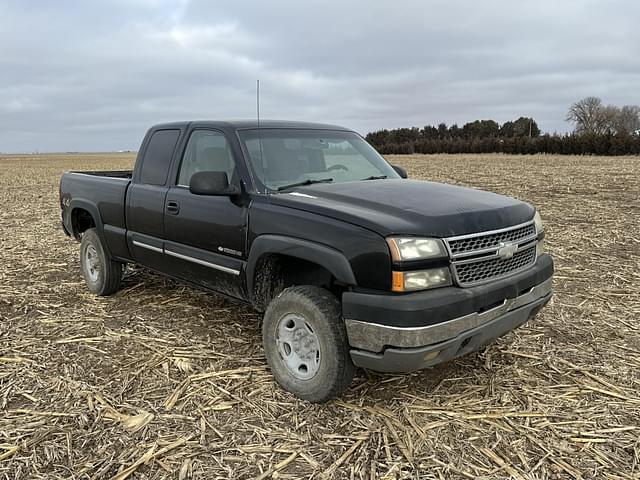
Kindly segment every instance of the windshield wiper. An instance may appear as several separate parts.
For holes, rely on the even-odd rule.
[[[325,183],[332,182],[334,178],[325,178],[321,179],[307,179],[303,181],[297,182],[290,184],[281,186],[277,188],[277,191],[280,191],[299,186],[303,186],[310,185],[318,183]]]
[[[372,180],[382,179],[386,179],[387,177],[387,175],[379,175],[377,176],[374,175],[361,179],[361,181]]]

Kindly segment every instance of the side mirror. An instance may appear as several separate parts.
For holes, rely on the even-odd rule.
[[[228,178],[226,172],[214,171],[202,171],[192,175],[189,185],[189,189],[191,193],[198,195],[225,196],[231,196],[241,193],[238,187],[234,185],[229,185]]]
[[[402,167],[397,165],[391,165],[394,170],[399,174],[401,178],[405,179],[408,178],[407,170]]]

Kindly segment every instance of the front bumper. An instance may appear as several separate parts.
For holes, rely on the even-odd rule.
[[[399,309],[382,324],[378,317],[373,321],[351,318],[345,313],[345,324],[351,348],[351,358],[356,365],[378,371],[395,372],[408,372],[444,362],[475,350],[514,329],[536,315],[552,296],[552,284],[553,262],[549,255],[542,255],[534,267],[515,276],[485,286],[467,289],[452,288],[442,289],[399,297],[383,296],[389,304],[383,309],[386,313],[393,309],[394,302]],[[359,311],[349,304],[350,298],[345,294],[343,301],[343,312]],[[456,317],[447,316],[458,309],[476,308]],[[431,296],[437,305],[427,302]],[[415,307],[424,304],[424,310]],[[398,326],[398,316],[401,322]]]

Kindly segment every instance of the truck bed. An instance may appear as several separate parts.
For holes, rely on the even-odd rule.
[[[127,190],[131,181],[132,171],[73,171],[62,174],[60,185],[60,199],[62,211],[62,218],[66,233],[73,233],[73,224],[72,211],[76,208],[85,209],[95,217],[100,219],[105,228],[125,230],[125,202]]]

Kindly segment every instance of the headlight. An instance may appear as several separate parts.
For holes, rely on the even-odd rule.
[[[409,237],[391,237],[386,239],[391,252],[392,259],[395,261],[405,261],[443,257],[447,256],[446,250],[442,241],[438,239]]]
[[[535,215],[534,216],[534,223],[536,231],[538,234],[544,231],[544,229],[542,221],[540,214],[536,211]]]
[[[402,272],[396,271],[392,271],[392,291],[399,292],[403,292],[427,289],[451,285],[451,275],[448,267],[441,267],[426,270],[414,271],[406,271]]]

